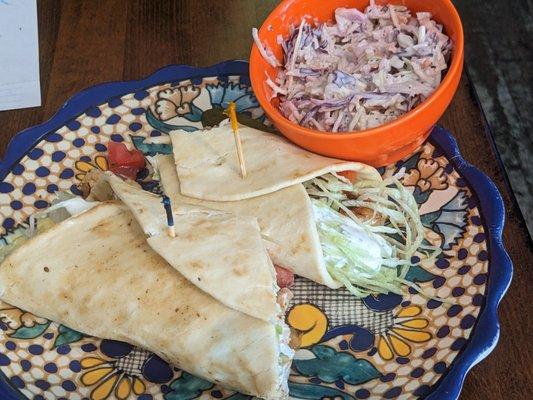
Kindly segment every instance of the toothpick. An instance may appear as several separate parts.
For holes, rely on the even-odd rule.
[[[177,236],[176,235],[174,225],[173,215],[172,211],[171,204],[169,197],[163,194],[162,198],[162,202],[164,206],[166,212],[167,220],[167,226],[168,224],[167,232],[168,236],[173,238]]]
[[[242,146],[239,133],[238,122],[236,112],[236,106],[234,102],[230,102],[226,111],[230,119],[232,128],[234,135],[235,143],[241,171],[241,175],[242,179],[246,179],[247,175],[245,163]]]
[[[176,236],[175,229],[173,225],[172,226],[168,226],[167,231],[168,236],[172,238],[175,238]]]

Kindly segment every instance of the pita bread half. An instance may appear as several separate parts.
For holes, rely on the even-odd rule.
[[[356,175],[356,179],[369,179],[382,180],[376,169],[364,164],[325,157],[307,151],[291,143],[280,136],[241,125],[239,129],[248,177],[242,179],[232,131],[229,124],[211,129],[189,133],[182,131],[170,132],[177,171],[180,181],[182,194],[200,199],[218,201],[235,201],[267,194],[330,172],[353,171]]]
[[[287,398],[286,377],[279,363],[279,343],[274,326],[225,306],[187,280],[147,245],[145,235],[126,206],[117,202],[107,202],[66,220],[24,243],[7,256],[0,265],[0,298],[7,303],[96,337],[127,342],[154,352],[173,365],[210,381],[252,395],[273,400]]]
[[[154,159],[156,168],[159,174],[161,184],[166,194],[175,206],[187,203],[230,212],[235,214],[256,217],[267,249],[273,262],[278,265],[306,278],[334,289],[342,285],[335,281],[328,273],[324,262],[320,243],[310,200],[302,184],[296,184],[272,193],[253,198],[237,201],[216,202],[196,199],[182,195],[180,191],[180,183],[172,155],[157,155]]]
[[[254,217],[237,216],[225,211],[213,210],[195,205],[181,205],[174,207],[175,237],[168,236],[165,210],[161,202],[161,197],[143,190],[133,181],[124,181],[116,175],[106,173],[105,178],[119,199],[127,205],[145,232],[149,236],[147,242],[159,255],[192,283],[225,305],[239,311],[268,322],[275,321],[280,311],[277,301],[277,288],[274,268],[263,243],[257,221]]]
[[[150,192],[143,190],[139,184],[132,180],[125,181],[121,178],[107,170],[97,182],[95,188],[99,189],[103,186],[102,182],[107,182],[115,196],[127,205],[146,235],[151,236],[158,235],[166,231],[167,225],[166,213],[162,201],[162,197]],[[103,198],[96,198],[102,202]],[[91,194],[93,193],[91,188]]]

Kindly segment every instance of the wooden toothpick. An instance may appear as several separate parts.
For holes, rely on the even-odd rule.
[[[230,102],[226,111],[230,119],[235,141],[236,148],[241,171],[241,175],[242,179],[245,179],[247,175],[245,163],[241,141],[240,139],[238,123],[236,112],[236,106],[234,102]]]
[[[171,204],[169,197],[163,194],[162,198],[162,202],[164,206],[166,212],[167,220],[167,232],[169,236],[173,238],[177,236],[176,235],[174,225],[173,215],[172,211]]]

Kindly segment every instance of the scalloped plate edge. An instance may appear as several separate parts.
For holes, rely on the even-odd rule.
[[[458,399],[466,376],[470,369],[490,354],[497,344],[500,332],[500,325],[498,315],[498,307],[512,280],[513,270],[512,262],[503,245],[502,236],[505,220],[505,210],[503,200],[496,186],[488,176],[472,165],[465,161],[461,155],[456,141],[452,134],[440,126],[436,126],[428,139],[438,144],[459,173],[467,180],[472,191],[477,196],[484,225],[488,232],[489,262],[489,269],[486,302],[478,318],[468,343],[463,351],[455,358],[449,371],[434,385],[434,390],[425,398],[429,400],[448,399]]]
[[[488,240],[490,260],[486,302],[481,312],[465,349],[456,357],[447,373],[433,386],[433,391],[425,398],[429,400],[448,399],[457,399],[461,391],[466,375],[470,369],[490,354],[498,342],[500,331],[498,315],[498,306],[511,283],[513,272],[512,262],[503,245],[502,238],[505,216],[503,200],[495,184],[482,172],[462,158],[456,141],[450,132],[436,125],[428,139],[439,146],[456,169],[468,182],[472,190],[478,198],[485,228],[489,231]],[[248,62],[232,60],[219,63],[209,67],[195,67],[184,65],[171,65],[161,68],[145,79],[133,81],[123,81],[100,84],[86,89],[71,97],[53,117],[42,124],[28,128],[15,135],[8,145],[5,156],[0,162],[0,181],[4,179],[13,165],[17,162],[44,137],[84,112],[87,108],[104,102],[112,98],[159,84],[216,75],[248,75]],[[25,399],[21,392],[10,385],[4,375],[0,372],[0,391],[7,400],[16,400]]]
[[[223,75],[248,75],[248,62],[232,60],[219,63],[209,67],[196,67],[185,65],[169,65],[158,70],[145,79],[133,81],[121,81],[105,83],[90,87],[76,94],[66,101],[59,111],[44,123],[24,130],[15,135],[8,145],[3,159],[0,159],[0,181],[4,179],[14,164],[40,141],[43,137],[64,125],[69,121],[77,117],[87,110],[91,105],[100,104],[112,98],[160,84],[165,83],[208,76]]]

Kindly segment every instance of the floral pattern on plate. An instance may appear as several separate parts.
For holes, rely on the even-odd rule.
[[[450,305],[428,299],[410,288],[404,295],[381,295],[358,300],[344,290],[332,290],[298,277],[294,289],[295,296],[287,316],[288,324],[303,332],[301,349],[297,351],[290,378],[290,390],[294,398],[312,399],[335,398],[350,399],[409,398],[425,396],[447,371],[466,344],[484,303],[489,263],[486,234],[477,199],[468,183],[457,171],[438,146],[430,139],[415,155],[379,171],[388,176],[405,168],[404,184],[412,190],[417,201],[429,242],[441,247],[443,252],[433,263],[415,258],[407,279],[420,284],[431,295],[450,299]],[[89,108],[63,126],[47,134],[15,164],[0,185],[0,245],[10,242],[8,234],[25,225],[30,214],[49,205],[57,191],[66,190],[79,194],[76,184],[92,168],[107,169],[106,153],[108,141],[128,142],[148,154],[155,148],[144,144],[144,138],[164,135],[176,128],[192,131],[216,124],[225,118],[223,111],[230,101],[235,101],[241,120],[263,129],[271,129],[250,88],[247,76],[229,76],[213,76],[158,85],[110,99],[106,102]],[[0,370],[12,386],[31,399],[79,398],[98,399],[165,399],[226,398],[236,400],[250,398],[226,390],[170,366],[153,354],[123,343],[89,337],[63,326],[31,315],[6,304],[0,304]],[[144,170],[140,179],[149,190],[157,186]],[[168,146],[160,145],[154,151],[169,152]]]

